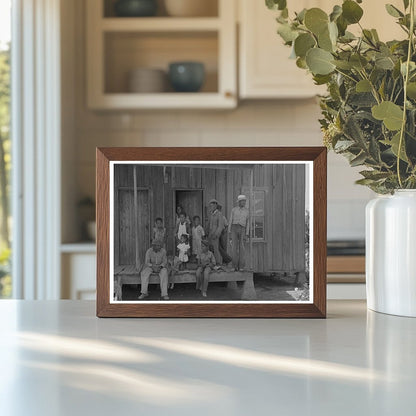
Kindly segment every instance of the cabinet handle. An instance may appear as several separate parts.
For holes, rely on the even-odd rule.
[[[224,95],[225,95],[226,98],[232,98],[234,97],[234,93],[231,91],[225,91]]]

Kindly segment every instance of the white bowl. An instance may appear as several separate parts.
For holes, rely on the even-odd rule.
[[[217,0],[165,0],[165,7],[168,15],[175,17],[188,17],[207,16],[209,17],[218,15],[218,4]]]
[[[160,69],[144,68],[137,68],[129,72],[128,83],[128,91],[132,93],[158,93],[165,92],[167,88],[167,75],[165,71]]]

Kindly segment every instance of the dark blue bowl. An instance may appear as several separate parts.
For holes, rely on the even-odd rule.
[[[198,92],[201,88],[204,82],[205,78],[205,68],[203,63],[197,62],[174,62],[169,65],[169,79],[174,90],[178,92]]]
[[[157,4],[156,0],[118,0],[114,6],[115,14],[120,17],[146,17],[155,16],[157,11]]]

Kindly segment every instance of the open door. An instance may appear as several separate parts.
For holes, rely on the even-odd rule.
[[[201,218],[201,224],[203,224],[203,190],[176,190],[175,210],[178,205],[181,205],[191,220],[196,215]]]

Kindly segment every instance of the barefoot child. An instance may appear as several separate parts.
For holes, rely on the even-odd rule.
[[[216,261],[213,253],[209,249],[209,245],[208,241],[203,240],[201,243],[201,252],[198,258],[198,268],[196,272],[196,289],[201,291],[203,297],[207,297],[207,290],[209,282],[209,276],[211,272],[216,266]]]
[[[182,234],[180,238],[180,242],[177,246],[178,250],[178,254],[179,255],[174,258],[173,270],[174,273],[180,270],[185,266],[189,259],[188,255],[190,248],[190,246],[188,240],[188,235],[186,234]],[[170,289],[173,289],[174,285],[175,284],[171,282]]]

